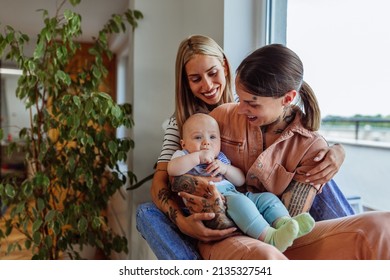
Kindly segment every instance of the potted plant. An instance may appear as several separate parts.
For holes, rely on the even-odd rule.
[[[33,259],[60,259],[66,251],[71,258],[81,258],[75,247],[92,246],[98,248],[109,258],[111,251],[127,252],[127,239],[113,231],[108,225],[105,209],[110,198],[128,179],[131,183],[137,179],[131,171],[121,172],[119,162],[126,162],[128,152],[135,145],[130,138],[118,139],[115,134],[115,129],[121,126],[132,128],[132,108],[130,104],[118,104],[108,93],[100,91],[108,70],[104,64],[104,57],[110,59],[112,55],[108,45],[109,34],[124,32],[128,23],[134,30],[142,16],[141,12],[129,9],[120,15],[113,15],[99,33],[88,51],[95,59],[88,65],[84,65],[75,72],[70,66],[75,54],[81,46],[76,40],[81,33],[81,16],[70,10],[63,10],[64,0],[54,17],[50,17],[48,11],[43,10],[44,26],[38,35],[34,51],[31,57],[24,54],[24,46],[29,40],[28,36],[8,26],[4,26],[4,32],[0,34],[0,56],[15,62],[23,72],[18,81],[17,96],[25,105],[31,116],[31,126],[20,130],[19,136],[23,144],[12,143],[8,144],[8,153],[12,154],[16,149],[23,149],[28,167],[28,176],[23,180],[17,180],[11,176],[1,177],[0,190],[0,200],[7,208],[7,215],[2,217],[5,227],[0,228],[0,240],[5,239],[16,230],[26,237],[24,243],[10,242],[7,248],[0,248],[8,252],[24,249],[30,250]],[[68,0],[75,7],[81,0]]]

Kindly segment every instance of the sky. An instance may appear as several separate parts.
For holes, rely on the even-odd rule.
[[[358,114],[365,115],[375,115],[390,116],[390,111],[388,102],[390,90],[390,19],[388,15],[390,8],[390,1],[384,0],[288,0],[287,37],[287,46],[297,53],[303,62],[305,71],[304,78],[314,90],[319,102],[323,117],[328,115],[351,116]]]

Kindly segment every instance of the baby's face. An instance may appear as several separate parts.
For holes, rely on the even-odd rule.
[[[191,153],[202,150],[209,150],[213,151],[215,158],[220,151],[221,145],[220,134],[218,125],[216,121],[211,117],[206,115],[190,119],[183,128],[183,137],[181,141],[182,147],[184,149]]]

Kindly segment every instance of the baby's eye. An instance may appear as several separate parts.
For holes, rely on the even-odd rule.
[[[211,139],[216,139],[218,138],[214,135],[210,136]]]

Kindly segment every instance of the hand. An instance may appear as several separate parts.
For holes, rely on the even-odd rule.
[[[174,192],[183,192],[188,193],[207,198],[209,196],[210,190],[209,182],[211,181],[216,182],[221,181],[222,177],[211,177],[197,176],[186,174],[180,176],[170,177],[171,185],[171,190]]]
[[[214,160],[213,162],[209,163],[208,167],[207,165],[206,172],[211,175],[210,176],[214,177],[218,175],[218,174],[225,175],[227,171],[228,166],[220,161],[221,160]]]
[[[238,228],[234,227],[230,228],[221,230],[216,230],[208,228],[203,224],[203,221],[211,220],[215,217],[215,213],[197,213],[189,216],[178,222],[178,226],[181,232],[196,239],[204,242],[208,242],[221,240],[230,236],[237,234],[236,229]]]
[[[209,228],[216,229],[225,229],[230,228],[235,226],[234,222],[228,217],[226,213],[225,200],[223,196],[219,193],[213,182],[209,182],[209,185],[205,188],[202,196],[192,194],[184,192],[180,192],[178,196],[182,197],[185,203],[191,214],[206,213],[212,213],[214,214],[213,218],[204,221],[205,226]]]
[[[205,185],[198,182],[197,190],[195,193],[191,193],[183,191],[178,193],[179,196],[184,199],[186,207],[188,208],[191,213],[225,213],[225,208],[223,196],[219,193],[214,183],[210,181]]]
[[[314,168],[307,172],[307,177],[308,175],[306,182],[315,185],[320,184],[324,184],[334,177],[334,176],[339,170],[345,158],[345,153],[344,149],[341,145],[337,144],[332,146],[327,149],[324,149],[319,152],[313,160],[317,162],[321,162]]]
[[[200,151],[199,152],[199,158],[200,164],[207,164],[213,162],[215,158],[213,151],[209,150],[202,150]]]

